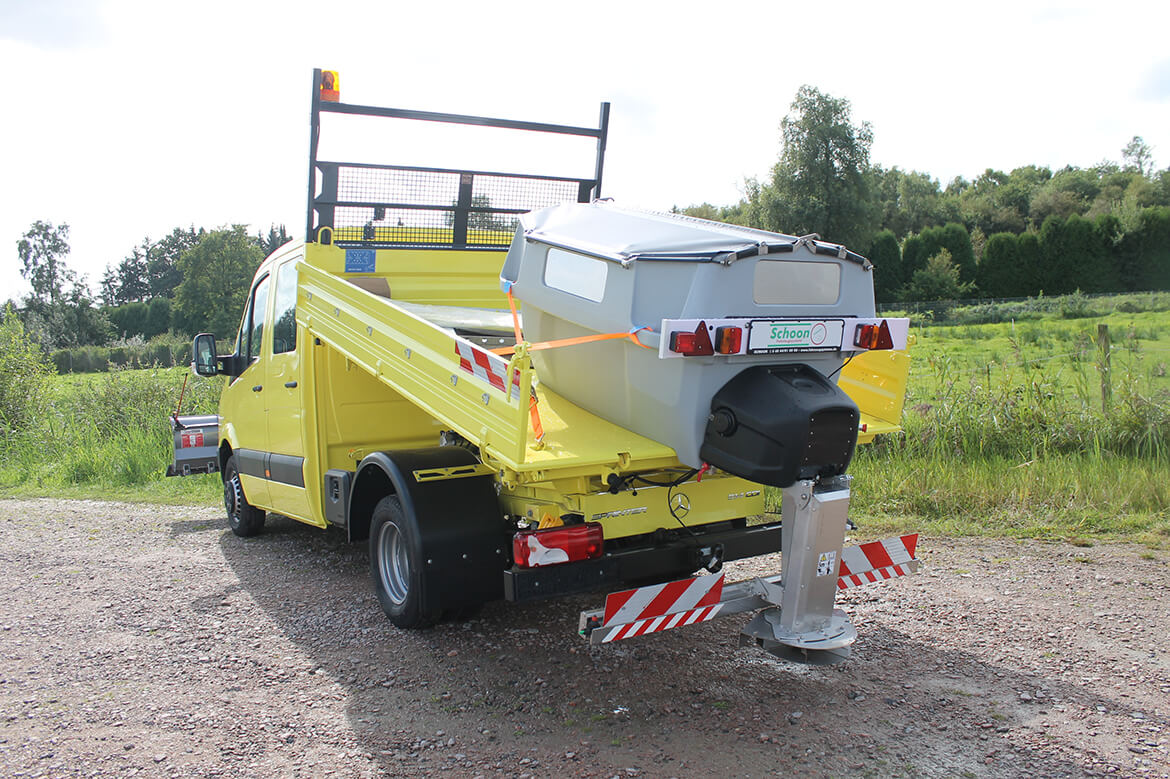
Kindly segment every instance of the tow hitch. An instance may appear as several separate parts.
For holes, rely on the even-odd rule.
[[[725,585],[723,575],[702,576],[609,594],[604,609],[582,612],[579,632],[594,646],[685,626],[740,612],[759,611],[741,632],[740,645],[756,645],[779,657],[808,664],[831,664],[848,658],[857,633],[845,612],[834,608],[836,591],[916,573],[920,564],[915,555],[918,536],[914,534],[843,548],[850,494],[850,476],[839,476],[817,481],[804,479],[782,490],[782,574]]]

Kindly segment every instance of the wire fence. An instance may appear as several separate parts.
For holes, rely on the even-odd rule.
[[[1038,363],[1043,363],[1064,358],[1073,357],[1084,359],[1091,356],[1095,359],[1101,356],[1109,358],[1116,353],[1125,353],[1133,351],[1128,347],[1112,345],[1106,352],[1095,346],[1081,350],[1037,357],[1022,357],[1011,361],[1005,360],[994,360],[983,363],[977,366],[960,369],[948,369],[948,374],[960,376],[986,373],[989,368],[999,368],[1004,369],[1017,367],[1026,368]],[[1170,347],[1159,347],[1151,348],[1144,346],[1139,349],[1139,354],[1170,354]],[[912,370],[922,362],[911,362]]]

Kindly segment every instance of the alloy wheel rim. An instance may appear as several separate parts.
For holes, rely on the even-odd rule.
[[[381,526],[378,540],[380,577],[387,595],[397,607],[406,602],[410,572],[409,559],[405,540],[399,528],[391,523],[386,523]]]

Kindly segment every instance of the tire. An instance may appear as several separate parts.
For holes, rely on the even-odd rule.
[[[413,518],[408,519],[397,496],[387,496],[378,503],[372,515],[369,537],[370,571],[379,603],[392,624],[399,628],[410,629],[429,627],[439,620],[443,611],[439,605],[428,602],[423,573],[423,555],[419,530]]]
[[[250,537],[259,534],[263,529],[266,516],[266,512],[251,505],[246,499],[240,479],[236,458],[233,453],[228,459],[223,472],[224,484],[224,501],[227,514],[229,527],[234,534],[241,537]]]

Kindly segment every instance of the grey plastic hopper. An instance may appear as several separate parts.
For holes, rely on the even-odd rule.
[[[683,464],[700,467],[699,451],[713,395],[738,373],[752,366],[802,362],[829,376],[844,362],[840,351],[659,358],[662,320],[738,317],[759,319],[873,317],[875,312],[870,262],[838,245],[680,216],[627,210],[605,202],[556,206],[523,215],[501,273],[502,289],[511,287],[523,306],[525,339],[534,342],[651,328],[638,334],[639,340],[653,349],[640,348],[627,340],[611,340],[532,353],[540,382],[593,413],[673,448]]]

